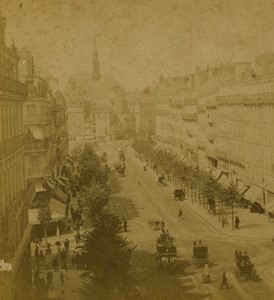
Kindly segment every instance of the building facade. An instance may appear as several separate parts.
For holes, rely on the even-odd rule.
[[[273,74],[274,56],[267,54],[256,58],[254,67],[249,63],[229,63],[225,65],[212,67],[202,70],[198,68],[195,73],[184,77],[161,79],[159,82],[156,97],[157,101],[156,118],[156,137],[159,142],[167,144],[173,148],[174,152],[188,158],[194,165],[198,165],[202,169],[211,169],[215,177],[223,184],[227,186],[232,180],[240,187],[247,187],[244,197],[252,202],[256,201],[266,208],[273,201],[274,185],[273,169],[274,161],[273,152],[274,148],[273,139]]]
[[[0,298],[8,300],[13,299],[29,299],[28,295],[31,285],[30,252],[30,228],[28,224],[26,205],[27,199],[25,180],[23,132],[24,132],[23,121],[23,108],[27,93],[27,87],[18,81],[18,73],[17,64],[19,60],[15,46],[11,50],[5,46],[5,19],[0,16],[0,124],[0,212],[1,216],[0,251],[0,259],[11,264],[11,271],[0,272]]]

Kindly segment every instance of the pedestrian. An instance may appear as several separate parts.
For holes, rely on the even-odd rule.
[[[239,229],[239,227],[240,221],[238,216],[236,216],[235,221],[235,228],[238,229]]]
[[[223,289],[224,285],[228,290],[229,288],[227,281],[226,273],[224,270],[222,277],[222,280],[221,289]]]
[[[60,255],[62,264],[66,262],[66,252],[64,248],[63,248]]]
[[[58,238],[60,234],[60,230],[58,225],[57,226],[56,231],[56,235]]]
[[[139,178],[137,181],[139,188],[141,184]]]
[[[127,232],[127,222],[124,217],[123,220],[124,231]]]
[[[81,236],[79,230],[78,230],[76,235],[75,238],[77,245],[78,245],[81,240]]]
[[[69,279],[68,276],[68,267],[66,261],[63,265],[63,271],[67,280]]]
[[[64,285],[64,277],[65,279],[64,273],[65,272],[61,271],[60,276],[60,281],[62,289],[63,289]]]
[[[182,209],[180,207],[179,212],[179,217],[180,219],[183,215]]]
[[[64,247],[66,252],[68,252],[69,248],[69,243],[70,245],[69,239],[68,241],[67,237],[64,243]]]
[[[38,289],[40,285],[40,277],[38,268],[35,268],[35,270],[33,276],[33,280],[35,288]]]
[[[53,264],[54,270],[57,271],[58,271],[58,262],[57,255],[55,255],[52,262]]]
[[[53,280],[53,274],[52,270],[49,270],[47,273],[46,277],[47,281],[47,285],[49,288],[52,284]]]
[[[35,257],[36,265],[39,270],[40,267],[40,263],[39,265],[40,260],[39,253],[39,248],[37,244],[36,243],[35,253]]]

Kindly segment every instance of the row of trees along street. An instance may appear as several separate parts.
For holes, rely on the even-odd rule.
[[[224,226],[226,219],[224,212],[224,207],[230,209],[232,218],[232,229],[234,229],[234,208],[238,203],[241,198],[236,185],[232,182],[230,182],[229,186],[226,188],[219,184],[213,176],[207,172],[199,169],[184,161],[177,156],[165,150],[157,149],[156,147],[156,143],[149,139],[144,139],[138,138],[133,141],[132,147],[136,152],[138,157],[153,169],[159,175],[165,174],[168,180],[173,182],[176,187],[183,189],[186,193],[187,197],[191,199],[192,203],[197,202],[214,215],[218,214],[220,220]]]
[[[79,179],[84,200],[84,211],[91,223],[91,229],[84,232],[82,249],[86,261],[87,269],[83,276],[84,280],[84,287],[81,289],[82,299],[91,299],[91,297],[95,299],[136,299],[138,292],[133,283],[131,272],[130,258],[134,248],[130,244],[121,234],[121,221],[116,215],[105,212],[105,208],[109,200],[108,176],[109,169],[106,163],[108,156],[104,153],[101,158],[95,153],[90,144],[86,144],[79,158]]]

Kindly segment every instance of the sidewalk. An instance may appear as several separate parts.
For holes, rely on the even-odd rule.
[[[198,217],[213,227],[219,232],[225,235],[237,238],[241,238],[250,240],[271,241],[274,235],[274,221],[269,221],[268,223],[268,218],[266,214],[251,213],[249,209],[237,208],[233,208],[234,214],[234,219],[237,215],[240,220],[239,230],[232,229],[232,222],[231,207],[224,207],[224,214],[227,214],[227,218],[228,224],[223,227],[220,219],[218,213],[214,216],[208,213],[207,208],[204,208],[202,202],[199,206],[199,200],[193,201],[189,198],[186,198],[182,203],[186,206]],[[166,189],[169,189],[172,195],[175,188],[172,182],[168,181]],[[157,174],[149,167],[147,167],[147,171],[153,176],[157,179]],[[133,155],[142,168],[144,166],[144,162],[141,161]]]

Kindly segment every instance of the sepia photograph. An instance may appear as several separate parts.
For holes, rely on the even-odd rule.
[[[0,0],[0,300],[274,300],[274,1],[266,0]]]

